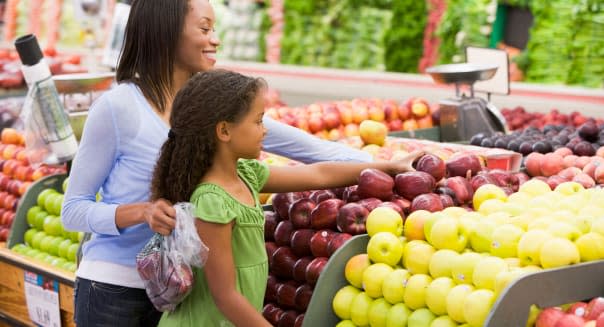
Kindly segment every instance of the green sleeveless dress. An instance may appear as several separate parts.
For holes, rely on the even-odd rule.
[[[268,274],[268,262],[264,242],[264,217],[262,208],[258,200],[258,194],[268,179],[269,171],[267,165],[255,160],[238,160],[238,174],[251,190],[256,202],[254,207],[240,203],[220,187],[214,184],[204,183],[200,184],[194,192],[190,200],[196,207],[196,216],[200,219],[209,222],[226,224],[235,219],[232,235],[232,253],[236,270],[236,282],[237,290],[260,312],[262,308]],[[159,326],[172,326],[176,327],[189,326],[220,327],[232,325],[222,314],[215,305],[205,277],[204,269],[194,268],[195,282],[193,290],[177,308],[173,313],[165,312],[162,317]],[[209,248],[209,251],[219,252],[222,250]]]

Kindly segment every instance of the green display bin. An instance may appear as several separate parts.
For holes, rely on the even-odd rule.
[[[436,127],[406,131],[402,131],[390,132],[387,136],[394,137],[405,138],[420,139],[434,141],[439,142],[441,141],[440,134],[440,127]]]

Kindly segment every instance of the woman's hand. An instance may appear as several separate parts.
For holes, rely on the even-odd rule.
[[[427,152],[421,150],[417,150],[410,153],[401,159],[393,162],[393,167],[391,175],[395,175],[401,173],[412,171],[414,172],[413,163]]]
[[[150,203],[145,207],[143,214],[145,220],[152,230],[161,234],[165,236],[169,235],[175,227],[176,219],[176,212],[172,205],[169,201],[163,199],[159,199],[155,201]]]

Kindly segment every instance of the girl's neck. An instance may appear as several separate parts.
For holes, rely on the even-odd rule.
[[[204,177],[203,180],[207,182],[213,181],[211,182],[222,184],[222,183],[227,184],[233,183],[238,181],[239,177],[237,171],[237,158],[229,158],[225,156],[216,155],[212,165]]]

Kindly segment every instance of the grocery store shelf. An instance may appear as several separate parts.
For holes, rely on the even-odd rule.
[[[261,76],[266,79],[270,86],[280,91],[282,99],[290,106],[306,105],[313,102],[346,99],[358,97],[374,97],[403,99],[413,96],[425,97],[432,103],[455,95],[454,87],[449,85],[436,85],[428,75],[364,71],[357,71],[321,68],[232,61],[220,61],[218,66],[256,76]],[[552,107],[568,113],[575,110],[590,116],[604,116],[604,89],[594,89],[557,85],[547,85],[523,83],[511,83],[511,95],[492,95],[492,101],[498,108],[522,106],[531,111],[549,111]]]
[[[75,274],[71,272],[56,268],[48,264],[31,259],[10,250],[4,247],[0,247],[0,265],[3,262],[22,269],[49,277],[62,283],[73,287],[75,282]]]

